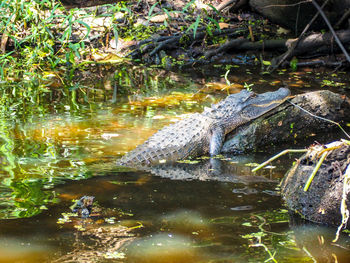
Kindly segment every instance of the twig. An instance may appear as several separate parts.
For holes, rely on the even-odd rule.
[[[248,26],[249,32],[249,34],[252,42],[256,41],[255,40],[253,33],[252,26],[250,25]]]
[[[194,38],[192,32],[177,33],[171,36],[162,36],[155,39],[150,39],[141,41],[137,46],[137,49],[130,52],[127,56],[138,57],[146,53],[149,53],[151,57],[161,50],[163,50],[170,46],[177,46],[180,41],[182,37],[188,37],[192,41],[203,39],[207,34],[206,29],[204,28],[198,30],[198,32]],[[219,30],[215,30],[215,31],[211,33],[215,36],[226,35],[228,36],[236,33],[237,29],[228,28],[230,29]],[[143,44],[147,44],[145,46],[141,48]]]
[[[311,0],[306,0],[304,1],[300,1],[296,3],[292,4],[277,4],[267,5],[263,7],[263,9],[267,8],[276,7],[289,7],[298,6],[302,4],[311,2]]]
[[[310,112],[305,109],[294,103],[289,100],[287,100],[289,103],[296,107],[305,112],[313,117],[317,118],[324,121],[337,125],[345,135],[349,138],[350,138],[350,135],[344,130],[340,124],[336,122],[329,119],[318,116]]]
[[[329,152],[324,152],[315,167],[308,179],[305,185],[303,190],[306,192],[310,186],[311,183],[316,174],[326,157],[328,153]]]
[[[308,179],[304,187],[304,191],[306,192],[310,186],[311,182],[312,184],[313,179],[327,156],[333,150],[341,148],[346,142],[340,142],[342,143],[330,146],[330,144],[328,144],[328,147],[318,152],[317,151],[317,156],[322,155],[320,159],[317,163],[311,174]]]
[[[255,172],[259,170],[274,160],[278,158],[283,155],[287,154],[288,153],[299,153],[306,152],[309,150],[305,149],[287,149],[274,156],[269,159],[258,166],[256,168],[252,169],[252,172]]]
[[[242,44],[242,43],[247,42],[247,40],[243,38],[236,38],[238,39],[234,39],[220,46],[219,48],[212,50],[207,51],[204,55],[205,59],[208,59],[215,55],[220,53],[231,49],[236,48]]]
[[[338,21],[334,26],[334,28],[336,28],[340,27],[343,22],[349,17],[350,13],[350,9],[348,9]]]
[[[273,71],[281,65],[285,60],[289,58],[302,39],[304,38],[304,36],[309,29],[310,27],[317,18],[320,13],[319,10],[313,17],[310,21],[306,26],[295,42],[293,42],[291,46],[288,50],[278,62],[277,64],[273,66],[271,72]],[[327,4],[329,0],[326,0],[323,4],[321,8],[322,8]]]
[[[164,48],[172,44],[175,45],[177,44],[181,37],[177,36],[179,37],[173,37],[175,38],[168,39],[162,42],[155,48],[150,52],[150,56],[153,56],[154,55],[161,50],[166,49]]]
[[[248,246],[251,247],[263,247],[268,254],[269,254],[270,258],[265,261],[266,262],[270,261],[271,259],[274,263],[278,263],[278,262],[274,257],[276,253],[276,252],[272,254],[271,252],[265,244],[261,243],[255,243],[257,244],[252,244]]]
[[[350,165],[349,163],[345,172],[343,182],[343,190],[342,194],[341,207],[340,206],[342,217],[342,222],[339,226],[337,230],[335,238],[332,242],[336,242],[338,240],[341,229],[346,225],[349,219],[349,211],[347,208],[346,202],[348,198],[347,197],[349,192],[350,180]]]
[[[305,253],[312,259],[314,263],[317,263],[318,262],[314,257],[307,249],[304,245],[303,248],[302,248]]]
[[[336,33],[333,28],[328,19],[324,13],[321,8],[316,2],[315,0],[312,0],[313,5],[314,5],[319,12],[322,17],[330,30],[331,31],[333,35],[335,40],[345,56],[349,63],[350,63],[350,57],[348,53],[341,42],[336,34]]]

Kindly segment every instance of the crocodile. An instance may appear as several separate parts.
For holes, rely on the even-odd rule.
[[[239,93],[230,95],[220,102],[204,109],[203,113],[195,113],[175,123],[165,127],[154,134],[145,142],[126,154],[117,161],[117,165],[131,167],[150,166],[165,162],[173,162],[186,159],[189,157],[195,157],[207,154],[214,156],[220,153],[225,137],[225,135],[242,125],[264,114],[273,109],[282,103],[289,97],[290,93],[289,89],[285,88],[281,88],[276,91],[259,94],[247,90],[243,90]]]

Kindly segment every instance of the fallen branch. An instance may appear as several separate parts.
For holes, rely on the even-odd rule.
[[[333,34],[329,32],[325,33],[326,34],[318,33],[312,34],[301,40],[298,44],[296,48],[292,49],[291,48],[298,39],[294,40],[291,39],[286,42],[286,46],[292,51],[288,55],[288,57],[292,57],[302,55],[302,54],[315,55],[319,56],[323,54],[329,54],[329,46],[331,46],[333,42]],[[350,30],[340,30],[335,32],[339,39],[343,43],[350,43]],[[275,65],[274,68],[279,66],[277,61],[282,61],[285,55],[284,54],[272,60],[271,64]]]
[[[346,62],[347,61],[327,61],[319,59],[315,60],[298,62],[297,65],[296,63],[297,68],[304,67],[313,67],[317,66],[330,67],[336,67],[336,68],[340,67],[345,66]],[[290,63],[286,61],[280,66],[284,67],[288,67]]]
[[[156,39],[150,39],[142,41],[136,46],[135,50],[127,55],[135,58],[139,57],[147,53],[151,56],[156,55],[159,51],[164,50],[171,48],[175,48],[179,46],[181,39],[185,38],[192,42],[204,39],[208,34],[206,30],[202,29],[203,30],[197,31],[197,35],[193,36],[193,32],[187,32],[176,34],[172,36],[163,36]],[[243,33],[235,28],[229,28],[221,30],[216,30],[211,34],[214,36],[232,36],[237,37]],[[143,47],[141,46],[147,44]]]

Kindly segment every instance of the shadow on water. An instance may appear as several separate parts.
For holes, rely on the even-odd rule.
[[[239,69],[228,77],[235,86],[225,86],[223,77],[205,76],[201,73],[196,73],[197,80],[190,80],[181,75],[156,71],[155,75],[133,69],[115,72],[97,81],[101,87],[82,87],[75,90],[77,94],[59,102],[39,97],[39,110],[27,101],[22,103],[26,109],[10,103],[15,101],[14,95],[8,94],[1,104],[0,137],[1,182],[0,187],[0,262],[220,262],[263,262],[276,252],[275,258],[279,262],[312,262],[315,257],[321,262],[336,258],[340,263],[350,259],[348,241],[346,237],[334,246],[318,228],[290,229],[288,213],[283,207],[278,191],[278,182],[283,176],[295,156],[288,156],[274,163],[276,167],[263,170],[257,176],[251,173],[250,164],[264,160],[275,152],[273,151],[246,156],[225,156],[220,159],[208,160],[204,158],[176,164],[172,166],[162,165],[141,171],[117,168],[114,163],[118,157],[141,143],[158,129],[181,118],[185,114],[202,111],[204,107],[216,102],[231,92],[239,92],[246,82],[254,82],[253,89],[259,93],[280,85],[282,79],[290,83],[296,82],[295,93],[301,92],[309,73],[290,73],[282,71],[285,77],[267,76],[244,73],[239,80]],[[69,208],[75,200],[85,195],[96,196],[91,217],[84,219],[72,214]],[[307,231],[311,231],[320,242],[314,242],[310,249],[305,242],[310,238]],[[326,246],[329,252],[316,256]],[[124,92],[130,87],[134,88],[131,94]],[[205,85],[209,78],[212,85]],[[216,76],[223,74],[219,69]],[[252,247],[257,244],[266,247]]]

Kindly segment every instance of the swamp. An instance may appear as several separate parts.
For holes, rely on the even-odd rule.
[[[150,262],[154,263],[197,262],[219,263],[234,262],[350,262],[350,234],[347,221],[350,191],[350,156],[345,152],[335,164],[325,161],[322,172],[327,177],[328,165],[338,174],[339,162],[349,171],[342,180],[341,219],[332,224],[320,224],[307,220],[307,214],[294,199],[284,200],[281,195],[281,184],[305,159],[300,152],[291,151],[258,170],[253,168],[286,149],[306,150],[310,145],[323,148],[314,155],[327,157],[323,152],[333,150],[329,143],[340,141],[348,148],[350,125],[350,58],[349,1],[261,1],[137,0],[133,1],[103,0],[2,0],[0,7],[0,262]],[[214,156],[207,151],[199,156],[187,156],[171,164],[161,159],[158,166],[145,168],[116,165],[119,160],[164,127],[209,111],[232,94],[272,94],[282,87],[287,87],[291,93],[272,110],[243,123],[222,141],[222,152]],[[337,100],[327,108],[322,96]],[[291,8],[281,12],[282,19],[272,8]],[[328,184],[316,178],[314,184]],[[306,98],[316,98],[313,104]],[[298,112],[292,107],[304,107]],[[294,14],[301,17],[295,22]],[[236,151],[229,148],[234,143]],[[320,215],[325,212],[315,209]]]

